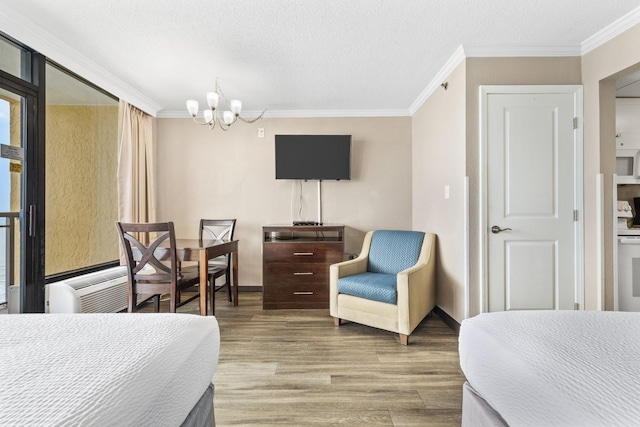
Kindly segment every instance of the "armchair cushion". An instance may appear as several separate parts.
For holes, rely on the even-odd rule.
[[[418,260],[422,246],[424,236],[423,232],[395,230],[378,230],[373,233],[369,255],[367,271],[373,273],[392,274],[394,275],[416,264]]]
[[[366,272],[359,274],[343,277],[338,280],[338,293],[350,295],[370,300],[373,300],[396,305],[397,301],[397,278],[395,274],[386,274]]]

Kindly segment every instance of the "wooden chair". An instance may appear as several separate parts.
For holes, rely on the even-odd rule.
[[[210,287],[210,301],[213,307],[214,301],[213,293],[226,287],[228,295],[228,301],[232,303],[231,282],[231,268],[230,263],[231,259],[230,254],[210,260],[208,264],[208,272]],[[236,219],[201,219],[200,223],[199,236],[200,240],[205,240],[209,239],[214,240],[228,241],[233,240],[234,231],[235,229]],[[225,279],[225,283],[217,287],[215,285],[216,279],[224,275]]]
[[[177,258],[174,226],[172,222],[160,223],[142,223],[138,224],[117,222],[116,225],[118,229],[121,242],[126,257],[128,276],[128,312],[137,311],[137,294],[149,294],[154,295],[156,313],[160,308],[160,295],[165,294],[170,294],[170,312],[175,313],[177,308],[198,297],[198,294],[182,302],[180,300],[180,291],[199,284],[199,277],[197,272],[188,272],[179,270]],[[150,233],[156,233],[156,237],[152,242]],[[160,261],[168,262],[168,266]],[[168,244],[161,245],[168,240]]]

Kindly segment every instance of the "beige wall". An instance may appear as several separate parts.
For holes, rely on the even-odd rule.
[[[157,119],[157,196],[159,221],[174,221],[178,238],[197,237],[199,220],[203,218],[234,218],[238,219],[235,237],[240,240],[239,279],[240,286],[262,286],[261,226],[272,224],[288,224],[297,219],[317,220],[317,181],[301,182],[275,179],[274,164],[274,134],[352,134],[352,181],[323,181],[322,186],[322,219],[324,223],[339,223],[347,226],[346,253],[359,253],[364,232],[373,229],[411,229],[412,182],[411,167],[411,119],[406,117],[395,118],[322,118],[264,119],[253,124],[237,123],[229,132],[211,131],[186,119]],[[302,184],[303,214],[298,216],[299,184]],[[257,138],[257,128],[265,128],[265,138]]]
[[[412,117],[412,137],[413,149],[412,164],[413,186],[412,208],[413,229],[437,233],[437,258],[436,277],[437,289],[436,304],[459,322],[464,318],[465,291],[464,262],[464,204],[466,89],[466,65],[464,61],[447,79],[448,85],[447,90],[440,88],[430,96]],[[449,198],[445,200],[445,186],[449,186]]]
[[[118,238],[115,225],[117,218],[117,191],[116,172],[118,107],[68,106],[48,106],[46,113],[46,234],[45,257],[46,275],[62,272],[118,259]]]
[[[598,300],[601,294],[605,303],[605,309],[613,310],[613,232],[611,224],[614,220],[611,209],[605,208],[613,205],[613,174],[615,170],[615,80],[628,73],[640,69],[640,25],[636,25],[622,34],[584,55],[582,59],[582,80],[584,87],[584,109],[585,183],[584,187],[585,219],[585,306],[589,309],[599,309]],[[604,284],[603,291],[598,286],[597,228],[596,219],[596,198],[595,194],[596,176],[601,173],[604,177],[604,189],[605,223],[603,239],[604,245],[604,253],[601,265],[601,279]]]

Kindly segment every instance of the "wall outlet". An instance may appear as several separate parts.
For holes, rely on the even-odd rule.
[[[258,137],[260,138],[264,138],[264,128],[259,128],[258,131]]]
[[[447,184],[444,188],[444,197],[445,199],[449,199],[450,197],[450,186],[448,185]]]

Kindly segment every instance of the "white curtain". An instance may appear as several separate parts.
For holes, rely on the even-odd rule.
[[[120,99],[119,108],[118,180],[118,217],[120,222],[129,222],[140,223],[156,221],[155,178],[155,172],[152,117]]]

